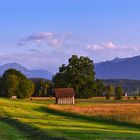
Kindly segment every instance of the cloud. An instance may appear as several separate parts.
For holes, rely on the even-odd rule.
[[[56,38],[52,38],[54,39],[47,39],[47,44],[50,46],[57,47],[55,48],[61,47],[62,43],[62,41]]]
[[[29,52],[39,52],[39,50],[35,49],[30,49]]]
[[[133,47],[131,48],[135,51],[139,51],[139,48],[135,47]]]
[[[65,40],[71,33],[71,32],[58,33],[50,32],[41,32],[34,34],[20,40],[17,45],[20,46],[24,46],[28,44],[29,43],[33,43],[39,46],[46,43],[47,45],[53,47],[57,48],[62,46]]]
[[[100,51],[108,49],[112,50],[110,49],[116,49],[117,47],[114,43],[110,41],[110,42],[98,44],[94,44],[88,45],[86,47],[87,49],[96,51]]]
[[[117,47],[114,43],[110,41],[110,42],[104,44],[105,47],[109,49],[113,49],[117,48]]]
[[[101,46],[96,44],[91,44],[93,45],[87,45],[86,48],[90,50],[95,50],[96,51],[105,49]]]
[[[119,45],[114,43],[110,41],[110,42],[98,44],[93,44],[89,45],[91,44],[85,46],[87,47],[84,47],[88,50],[97,51],[104,51],[105,53],[106,49],[108,51],[125,51],[123,50],[127,51],[129,50],[133,51],[137,51],[135,52],[139,51],[139,48],[135,46],[134,47],[125,45]]]

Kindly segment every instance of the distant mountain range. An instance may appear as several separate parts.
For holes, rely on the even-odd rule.
[[[140,56],[134,56],[136,57],[126,58],[116,58],[110,61],[103,62],[95,64],[95,66],[96,78],[103,79],[131,79],[140,80]]]
[[[125,79],[140,80],[140,56],[134,56],[136,57],[126,58],[116,58],[110,61],[103,62],[97,63],[95,65],[96,78],[103,79]],[[38,69],[40,70],[34,69],[30,70],[17,63],[8,63],[4,65],[0,65],[0,75],[2,75],[6,69],[13,68],[18,70],[28,77],[29,78],[41,78],[51,80],[52,78],[52,73],[46,70]]]
[[[44,70],[38,69],[40,70],[34,69],[30,70],[17,63],[6,63],[8,64],[0,65],[0,75],[2,75],[3,74],[5,70],[12,68],[13,68],[19,71],[25,75],[29,78],[44,78],[50,80],[52,79],[52,75],[54,75],[52,73],[46,70]]]

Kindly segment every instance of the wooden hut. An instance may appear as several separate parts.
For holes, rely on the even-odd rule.
[[[53,91],[55,91],[56,103],[59,104],[75,104],[75,97],[74,99],[75,93],[73,88],[57,88]]]

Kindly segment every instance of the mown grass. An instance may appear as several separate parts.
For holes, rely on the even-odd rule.
[[[88,139],[89,140],[139,140],[140,138],[140,125],[138,124],[120,123],[120,122],[108,120],[108,121],[102,119],[102,120],[87,116],[78,114],[60,111],[49,108],[48,109],[48,105],[53,103],[53,100],[49,101],[50,100],[42,101],[33,101],[25,100],[10,101],[7,99],[0,99],[0,109],[1,119],[2,123],[6,124],[10,127],[12,127],[15,131],[16,129],[15,134],[20,134],[24,139],[45,140],[52,139],[52,140],[56,139],[61,140],[73,139],[84,140]],[[82,106],[98,104],[99,103],[94,103],[94,98],[92,101],[88,102],[88,100],[83,101],[78,100],[78,104],[82,107]],[[1,140],[10,140],[7,138],[5,138]],[[1,132],[0,135],[2,135]],[[114,102],[113,100],[112,103]],[[9,130],[8,128],[7,131]]]

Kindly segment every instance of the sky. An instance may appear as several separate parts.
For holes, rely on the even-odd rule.
[[[0,64],[15,62],[20,64],[30,69],[45,69],[50,71],[54,73],[58,71],[58,67],[62,64],[66,64],[69,58],[73,55],[83,56],[87,56],[91,59],[96,63],[113,59],[116,57],[122,58],[135,56],[140,54],[140,1],[138,0],[0,0]]]

